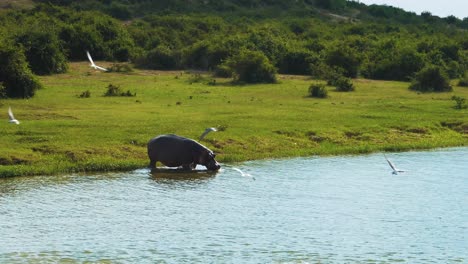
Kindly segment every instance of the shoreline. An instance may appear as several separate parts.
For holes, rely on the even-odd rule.
[[[468,98],[468,89],[455,86],[452,93],[416,93],[408,90],[409,83],[360,79],[353,80],[357,91],[345,93],[335,91],[333,87],[327,87],[329,98],[323,99],[307,97],[309,85],[320,80],[313,80],[306,76],[279,76],[280,82],[276,84],[232,85],[230,79],[216,78],[216,82],[212,82],[213,77],[207,74],[197,75],[187,72],[135,71],[129,74],[95,72],[84,62],[70,63],[69,73],[38,77],[45,87],[29,100],[0,100],[0,111],[6,112],[10,106],[21,125],[1,124],[0,145],[0,177],[115,171],[129,171],[147,166],[146,143],[156,135],[172,133],[197,140],[206,127],[216,127],[219,131],[210,133],[201,143],[216,153],[218,162],[227,163],[280,158],[365,154],[379,152],[396,152],[468,146],[468,109],[455,110],[451,96],[456,95]],[[116,85],[136,96],[128,97],[103,97],[108,84]],[[90,98],[79,98],[82,91],[89,91]]]
[[[41,171],[36,171],[26,168],[27,173],[22,174],[22,168],[15,168],[11,170],[0,170],[0,178],[22,177],[27,176],[53,176],[58,175],[81,174],[88,174],[129,172],[149,168],[146,166],[130,165],[123,163],[122,166],[117,165],[114,167],[109,167],[108,164],[99,164],[108,169],[102,170],[86,169],[76,170],[71,167],[63,171],[51,171],[48,173],[41,173]],[[323,154],[304,156],[285,156],[271,157],[259,159],[254,159],[225,162],[220,162],[223,169],[223,165],[232,166],[232,164],[249,162],[260,161],[289,159],[318,157],[316,158],[330,157],[351,156],[370,155],[380,153],[386,153],[417,152],[423,152],[438,151],[462,148],[468,148],[468,144],[464,145],[427,148],[418,148],[395,151],[387,151],[383,150],[370,152],[349,153],[329,154]],[[159,167],[160,171],[166,169],[166,167],[163,168]],[[161,167],[161,164],[157,165]],[[193,172],[196,173],[195,169]]]

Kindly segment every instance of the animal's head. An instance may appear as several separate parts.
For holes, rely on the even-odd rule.
[[[209,170],[218,171],[221,167],[217,161],[215,160],[216,154],[212,152],[212,151],[204,147],[200,149],[200,150],[196,152],[195,157],[195,162],[204,166]]]

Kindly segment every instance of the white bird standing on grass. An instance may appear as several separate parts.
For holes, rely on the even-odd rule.
[[[401,170],[396,168],[394,164],[384,155],[385,158],[392,169],[392,171],[393,169],[392,174],[396,175],[401,172],[405,172],[405,170]]]
[[[216,132],[217,130],[216,128],[212,127],[210,128],[205,129],[205,130],[200,137],[199,140],[201,140],[209,133],[213,131]]]
[[[9,123],[13,123],[19,125],[20,123],[17,119],[16,120],[11,109],[11,107],[9,107],[8,111],[9,119]]]
[[[108,71],[107,69],[96,65],[93,60],[89,52],[90,51],[86,51],[87,56],[91,64],[90,65],[91,67],[95,69],[104,71]]]

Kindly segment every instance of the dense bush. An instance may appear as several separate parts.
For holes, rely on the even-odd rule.
[[[324,98],[328,97],[328,92],[324,84],[312,84],[309,88],[309,93],[310,97],[320,98]]]
[[[468,71],[466,72],[465,72],[464,76],[460,79],[458,85],[464,87],[468,87]]]
[[[91,96],[91,92],[88,90],[87,90],[83,92],[79,95],[78,94],[78,98],[90,98]]]
[[[319,60],[318,56],[311,52],[306,49],[290,49],[282,56],[278,64],[279,72],[281,73],[288,74],[309,75],[312,73],[311,69],[311,65],[317,63]]]
[[[355,89],[353,84],[350,78],[345,77],[341,76],[343,77],[339,77],[335,82],[336,90],[340,92],[347,92],[354,91]]]
[[[161,70],[166,70],[177,69],[180,58],[179,54],[175,51],[172,50],[166,46],[161,45],[156,48],[150,51],[145,55],[141,57],[136,60],[136,64],[141,67],[152,69]]]
[[[136,93],[133,93],[128,90],[126,92],[122,91],[120,87],[116,85],[110,84],[109,84],[105,93],[104,96],[109,97],[113,96],[132,97],[136,96]]]
[[[392,49],[388,51],[382,50],[377,51],[380,54],[369,63],[366,76],[373,79],[406,81],[411,80],[415,73],[421,70],[425,66],[424,60],[422,55],[418,54],[416,50],[410,49],[398,50]]]
[[[451,99],[456,103],[454,107],[456,109],[464,109],[468,108],[467,104],[466,103],[466,99],[464,97],[456,96],[452,96]]]
[[[436,66],[428,66],[423,69],[417,73],[412,83],[409,88],[409,89],[422,92],[445,92],[452,91],[452,88],[449,83],[449,79],[446,74],[442,71],[440,67]]]
[[[246,83],[276,83],[276,71],[275,67],[271,64],[267,57],[261,52],[258,51],[242,50],[237,54],[227,60],[225,65],[227,65],[233,73],[235,81]]]
[[[343,69],[343,74],[347,77],[355,78],[358,74],[358,70],[360,65],[360,59],[356,56],[357,52],[354,50],[346,46],[339,46],[335,48],[332,48],[327,52],[325,60],[328,65],[332,67],[338,67]]]
[[[0,68],[0,83],[3,83],[4,88],[2,93],[4,97],[15,98],[28,98],[34,96],[36,90],[42,87],[39,82],[29,69],[25,56],[21,49],[5,44],[0,43],[0,60],[3,64]]]
[[[61,42],[58,38],[58,35],[54,32],[41,27],[42,28],[28,30],[21,35],[17,37],[16,42],[24,48],[26,57],[31,69],[35,74],[44,75],[67,72],[68,66],[68,62],[64,53],[64,49]]]
[[[226,65],[220,65],[216,67],[213,74],[214,74],[215,77],[228,78],[232,77],[232,72],[230,68]]]

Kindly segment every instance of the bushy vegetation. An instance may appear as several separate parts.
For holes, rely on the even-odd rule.
[[[77,96],[80,98],[90,98],[91,96],[91,92],[88,90],[87,90],[83,92],[79,95]]]
[[[468,71],[466,72],[465,72],[464,76],[460,79],[458,85],[464,87],[468,87]]]
[[[42,86],[30,70],[24,54],[21,50],[7,44],[0,43],[0,60],[3,64],[0,68],[0,82],[2,85],[1,93],[2,97],[17,98],[27,98],[31,97],[35,94],[36,90],[41,88]]]
[[[120,87],[120,86],[112,84],[109,84],[105,93],[104,92],[104,96],[109,97],[117,96],[124,97],[132,97],[136,96],[136,93],[133,93],[129,90],[128,89],[125,93]]]
[[[257,51],[241,50],[238,54],[230,58],[226,61],[226,65],[229,67],[234,74],[235,81],[243,83],[276,83],[276,70],[265,55],[262,53]]]
[[[460,19],[453,17],[441,18],[426,12],[420,16],[394,7],[373,5],[369,6],[355,1],[331,0],[298,1],[294,0],[216,1],[194,0],[189,3],[185,0],[163,1],[90,0],[82,1],[56,0],[36,0],[34,8],[26,10],[11,10],[0,13],[0,40],[19,48],[33,73],[43,75],[62,73],[68,70],[68,62],[86,60],[85,50],[89,50],[95,60],[106,60],[116,62],[134,62],[136,67],[162,70],[189,69],[213,71],[218,76],[233,76],[237,82],[275,82],[274,73],[310,75],[328,80],[336,74],[351,78],[361,77],[375,79],[409,81],[427,65],[436,65],[451,78],[460,78],[468,69],[468,18]],[[255,60],[263,66],[263,72],[254,72],[246,67]],[[253,52],[254,56],[248,64],[244,52]]]
[[[328,92],[324,84],[312,84],[309,88],[309,93],[310,97],[319,98],[327,98],[328,96]]]
[[[428,66],[417,73],[415,78],[409,88],[409,89],[422,92],[445,92],[452,91],[452,88],[449,82],[449,78],[447,76],[440,67],[434,66]]]
[[[453,107],[456,109],[464,109],[468,108],[468,105],[466,103],[466,99],[464,97],[458,96],[452,96],[451,98],[454,102],[455,100],[456,105]]]
[[[131,170],[147,166],[146,142],[158,134],[173,133],[197,139],[209,123],[221,131],[204,143],[217,154],[219,161],[225,163],[257,159],[300,156],[353,154],[388,151],[398,151],[468,145],[466,110],[455,110],[451,106],[455,104],[445,93],[430,94],[409,92],[406,83],[365,80],[354,80],[358,94],[336,94],[324,100],[304,98],[311,83],[309,78],[285,78],[275,84],[247,85],[239,88],[228,79],[216,79],[216,86],[211,86],[203,81],[188,85],[193,77],[185,72],[165,72],[135,69],[134,73],[123,76],[118,73],[94,73],[87,75],[89,68],[86,62],[70,63],[70,71],[60,76],[38,76],[46,88],[41,90],[39,96],[28,101],[12,100],[0,100],[4,112],[10,104],[21,126],[1,125],[2,133],[0,137],[0,177],[22,175],[48,175],[62,173],[119,170]],[[140,98],[130,97],[101,97],[108,83],[117,84],[126,90],[137,91]],[[90,98],[80,99],[75,96],[88,89],[93,94]],[[468,89],[457,88],[456,95],[468,99]],[[211,75],[203,73],[200,79],[211,80]]]
[[[341,77],[339,77],[335,82],[336,91],[343,92],[350,92],[355,90],[354,85],[351,80],[352,79],[343,76]]]

